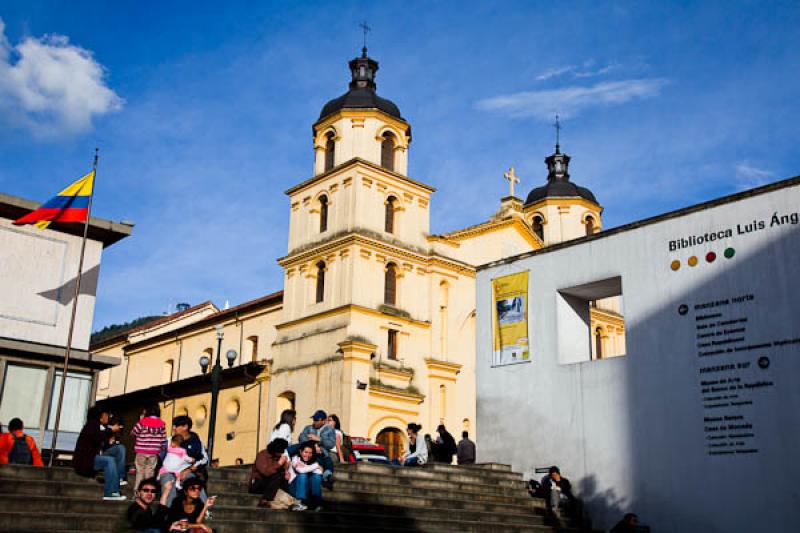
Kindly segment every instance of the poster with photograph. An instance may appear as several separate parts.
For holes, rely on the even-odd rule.
[[[499,366],[530,361],[527,314],[528,284],[528,271],[497,278],[492,281],[494,305],[494,312],[493,357],[492,366]]]

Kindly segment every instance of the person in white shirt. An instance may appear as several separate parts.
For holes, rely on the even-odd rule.
[[[409,440],[409,453],[402,456],[398,459],[395,459],[392,463],[399,466],[420,466],[426,463],[428,458],[428,449],[424,439],[419,438],[419,431],[423,428],[419,424],[411,423],[407,425],[407,432]]]
[[[301,444],[297,453],[292,457],[291,465],[294,476],[290,484],[290,491],[293,496],[301,501],[305,508],[311,508],[317,511],[321,510],[322,496],[322,482],[323,468],[317,460],[314,442],[310,441]],[[296,506],[294,510],[304,510]]]
[[[270,436],[269,443],[279,438],[286,440],[288,444],[291,444],[291,437],[294,427],[296,419],[296,411],[289,409],[282,411],[279,422],[275,426]]]

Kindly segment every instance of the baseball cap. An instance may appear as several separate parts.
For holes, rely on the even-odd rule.
[[[327,415],[325,411],[323,410],[318,410],[310,417],[314,420],[322,420],[327,419]]]

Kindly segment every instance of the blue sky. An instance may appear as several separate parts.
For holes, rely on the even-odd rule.
[[[360,20],[370,21],[369,54],[380,62],[378,93],[397,103],[413,129],[409,175],[437,187],[432,203],[432,232],[442,232],[480,222],[494,212],[508,187],[501,174],[513,163],[526,191],[545,181],[543,159],[553,149],[553,113],[563,117],[562,148],[572,156],[572,180],[593,190],[605,209],[603,225],[607,228],[800,173],[800,153],[796,148],[800,118],[800,5],[795,2],[320,2],[299,4],[256,2],[39,2],[6,0],[0,7],[0,192],[44,201],[89,168],[94,146],[101,147],[94,215],[137,222],[133,236],[108,249],[103,258],[94,328],[148,314],[161,314],[179,302],[241,302],[282,288],[282,272],[274,260],[287,252],[288,202],[282,191],[312,175],[311,126],[325,102],[345,92],[349,77],[346,64],[361,48]]]

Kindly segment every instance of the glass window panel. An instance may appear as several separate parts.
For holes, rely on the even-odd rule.
[[[91,375],[68,372],[59,427],[59,431],[79,432],[82,428],[89,405],[92,379]],[[62,371],[57,371],[53,385],[47,429],[50,430],[54,429],[58,399],[61,383]]]
[[[25,427],[31,429],[38,428],[47,377],[47,369],[41,368],[10,364],[7,365],[0,408],[0,421],[7,424],[9,420],[16,417],[22,419]]]

